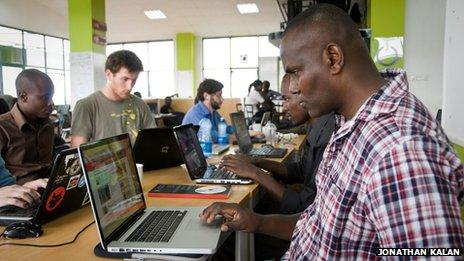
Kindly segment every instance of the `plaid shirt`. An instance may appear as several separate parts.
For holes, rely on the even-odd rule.
[[[294,230],[290,247],[283,259],[302,260],[321,260],[340,259],[344,260],[377,259],[376,252],[379,247],[407,248],[422,247],[464,247],[464,230],[461,222],[459,202],[463,202],[464,192],[464,167],[453,151],[443,130],[432,117],[423,104],[409,92],[405,73],[398,70],[392,70],[384,73],[389,82],[366,101],[353,118],[347,121],[340,115],[336,115],[336,133],[332,136],[317,173],[317,196],[314,203],[307,208],[301,215]]]

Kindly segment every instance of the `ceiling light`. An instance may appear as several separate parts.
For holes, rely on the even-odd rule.
[[[260,11],[255,3],[246,3],[244,4],[237,4],[237,8],[241,14],[257,13]]]
[[[160,10],[148,10],[144,11],[145,15],[150,19],[165,19],[167,18],[165,14]]]

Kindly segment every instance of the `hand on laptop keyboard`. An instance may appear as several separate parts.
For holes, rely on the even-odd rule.
[[[220,166],[225,169],[234,173],[238,176],[240,177],[244,177],[256,180],[258,173],[262,171],[251,163],[243,160],[242,157],[238,157],[234,155],[227,155],[223,157],[223,158]]]
[[[34,188],[39,188],[42,187],[43,181],[33,181],[27,183],[23,185],[13,185],[2,187],[0,189],[0,206],[13,205],[22,208],[34,207],[39,204],[41,195]],[[34,189],[28,186],[32,184]]]

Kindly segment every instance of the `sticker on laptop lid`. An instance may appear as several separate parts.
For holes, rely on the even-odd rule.
[[[73,188],[77,187],[77,186],[79,182],[80,175],[77,175],[70,177],[67,187],[67,190],[73,189]]]

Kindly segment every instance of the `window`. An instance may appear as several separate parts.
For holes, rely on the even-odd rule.
[[[150,97],[162,98],[173,94],[177,92],[175,85],[174,74],[174,42],[170,40],[168,41],[158,41],[135,43],[111,44],[107,46],[106,53],[109,55],[114,52],[123,49],[133,51],[143,63],[144,71],[140,73],[132,92],[137,91],[141,93],[143,98]]]
[[[53,100],[55,104],[70,104],[70,98],[69,61],[70,46],[69,48],[69,40],[22,30],[0,26],[0,45],[18,48],[23,50],[24,56],[21,63],[10,66],[10,64],[3,64],[1,70],[1,76],[2,90],[4,94],[8,94],[16,96],[16,89],[14,83],[18,74],[24,69],[28,69],[33,68],[41,71],[49,75],[53,82],[55,87],[55,92]]]
[[[232,97],[245,97],[248,93],[248,85],[261,76],[273,75],[276,79],[268,79],[271,83],[271,88],[277,90],[276,86],[278,81],[275,71],[278,67],[279,48],[276,47],[269,43],[267,36],[253,36],[249,37],[235,37],[203,39],[203,78],[211,78],[219,81],[224,84],[223,93],[223,97],[227,98]],[[268,67],[269,61],[276,63],[274,67]],[[275,70],[272,72],[266,72],[270,68]]]

